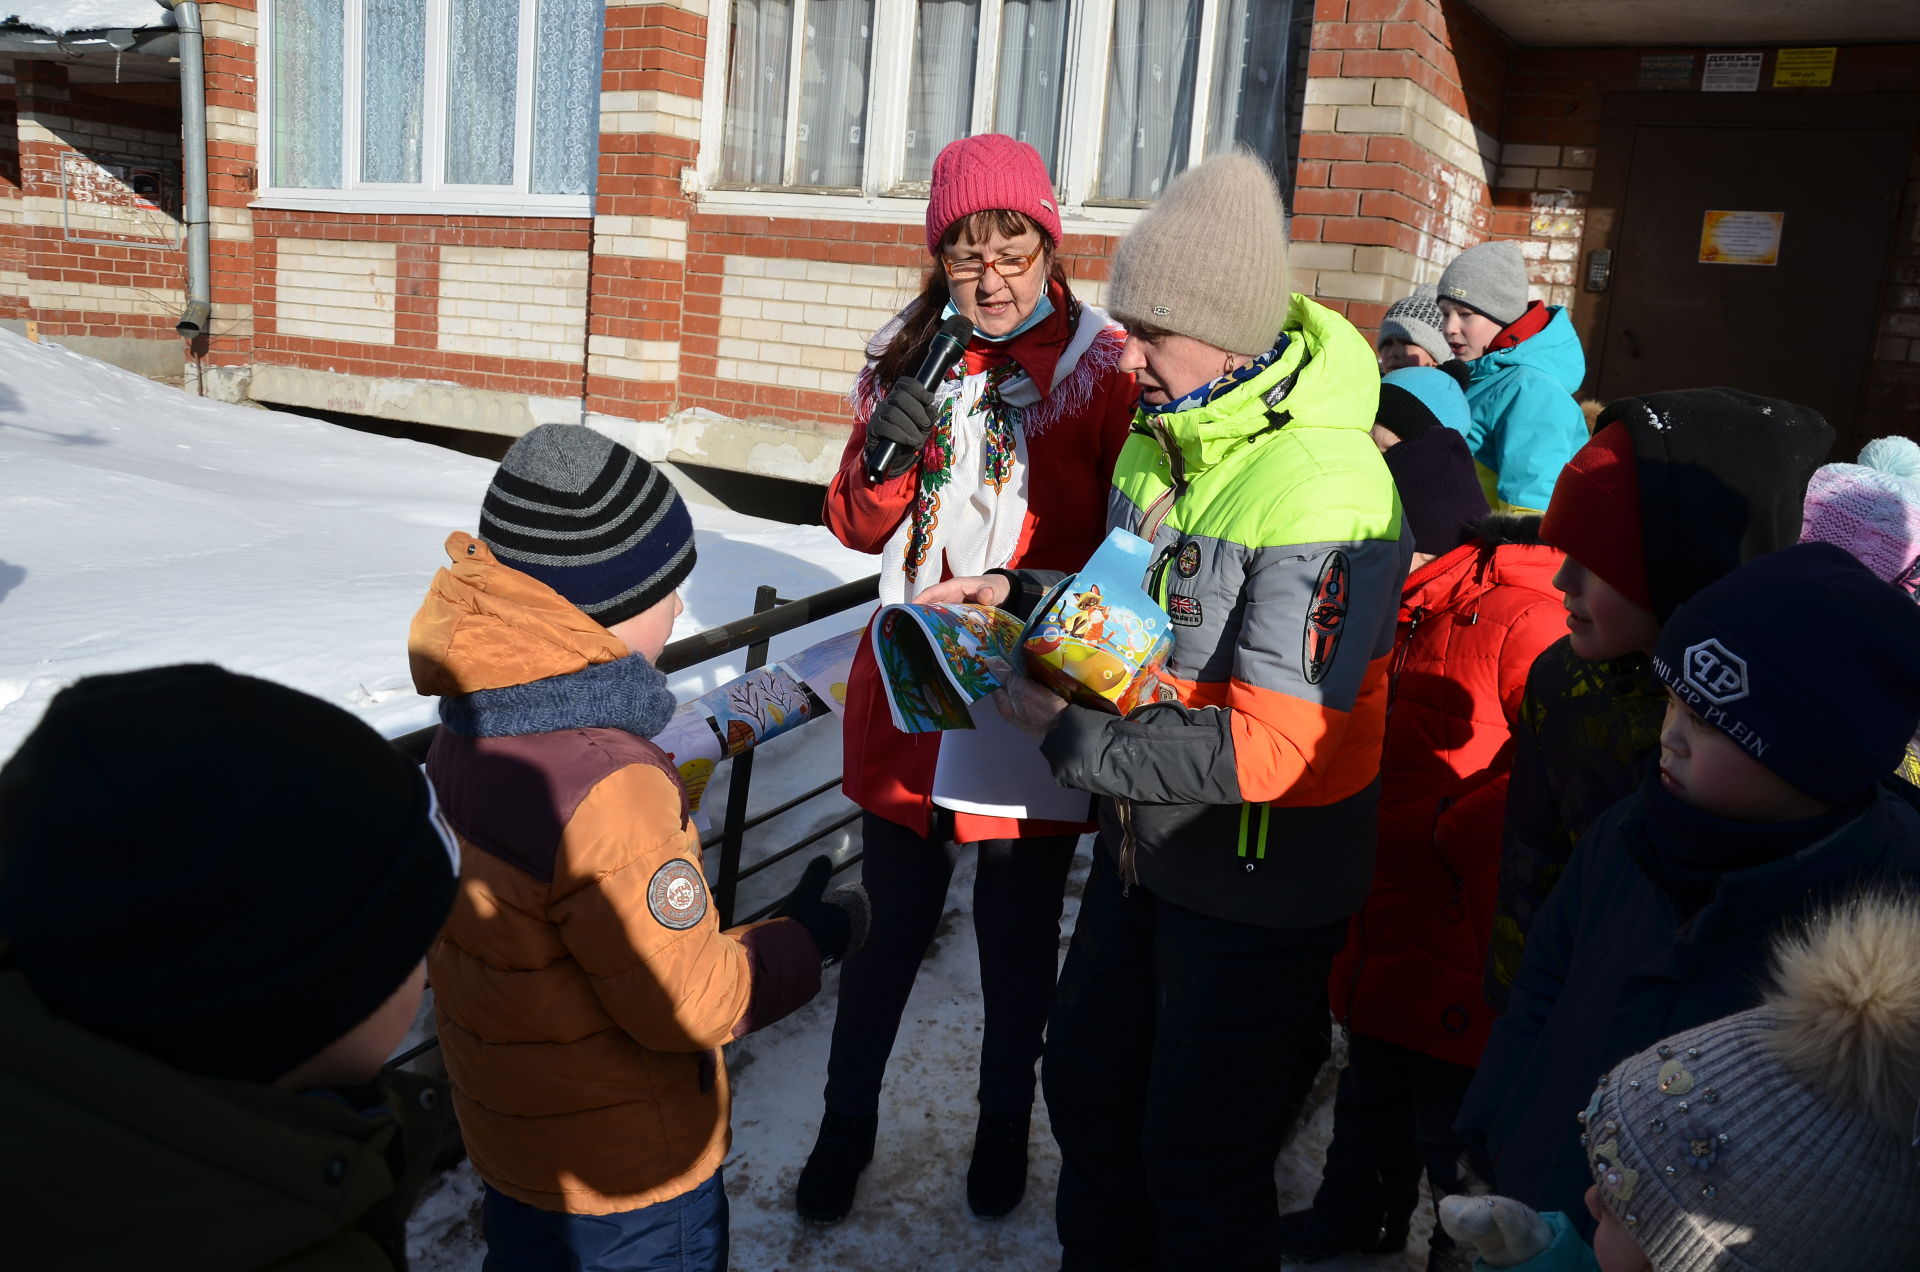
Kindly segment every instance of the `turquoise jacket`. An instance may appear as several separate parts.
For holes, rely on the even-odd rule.
[[[1588,439],[1585,416],[1573,397],[1585,376],[1584,353],[1564,307],[1550,307],[1551,318],[1544,329],[1515,346],[1488,353],[1471,362],[1466,393],[1472,424],[1465,440],[1478,465],[1491,502],[1525,510],[1544,511],[1561,468]]]
[[[1503,1272],[1598,1272],[1598,1264],[1591,1248],[1581,1238],[1564,1213],[1550,1210],[1541,1215],[1552,1230],[1553,1238],[1549,1248],[1533,1258],[1519,1264],[1509,1265]],[[1482,1260],[1475,1260],[1474,1272],[1497,1272]]]

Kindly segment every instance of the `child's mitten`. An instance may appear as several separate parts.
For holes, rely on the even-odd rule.
[[[1451,1195],[1440,1198],[1438,1205],[1440,1224],[1454,1240],[1477,1251],[1479,1259],[1491,1268],[1508,1268],[1521,1265],[1545,1252],[1553,1241],[1553,1230],[1538,1213],[1517,1200],[1500,1196]]]

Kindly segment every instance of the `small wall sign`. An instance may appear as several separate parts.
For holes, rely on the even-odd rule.
[[[1784,221],[1784,212],[1708,210],[1704,215],[1698,261],[1708,264],[1777,266]]]
[[[1760,52],[1707,53],[1701,85],[1702,92],[1752,92],[1757,90],[1765,54]]]
[[[1831,87],[1838,50],[1834,47],[1812,48],[1781,49],[1777,52],[1772,83],[1774,87]]]

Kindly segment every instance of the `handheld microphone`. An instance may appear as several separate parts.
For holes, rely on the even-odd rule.
[[[925,388],[932,390],[959,359],[974,331],[973,323],[965,317],[957,314],[944,322],[931,341],[927,354],[913,378]],[[870,484],[882,480],[897,456],[899,443],[889,440],[868,449],[865,457],[866,471]]]

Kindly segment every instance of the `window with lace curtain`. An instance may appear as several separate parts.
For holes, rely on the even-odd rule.
[[[261,60],[265,161],[264,198],[358,205],[436,206],[584,214],[590,209],[597,160],[603,0],[270,0],[264,5]]]
[[[925,195],[934,157],[951,139],[980,132],[1001,131],[1031,143],[1046,160],[1065,206],[1138,206],[1155,200],[1171,177],[1200,158],[1239,143],[1265,156],[1289,186],[1299,111],[1292,91],[1311,0],[733,0],[715,7],[709,39],[708,137],[703,153],[703,179],[712,189],[871,197]]]

